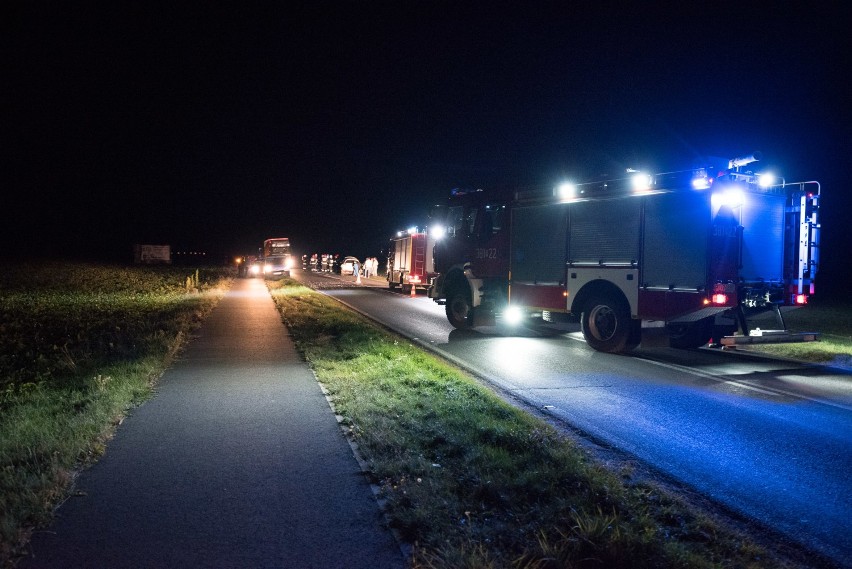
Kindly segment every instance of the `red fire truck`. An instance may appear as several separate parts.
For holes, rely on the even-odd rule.
[[[712,342],[725,345],[815,340],[817,334],[792,334],[785,329],[781,308],[804,304],[813,292],[819,249],[818,213],[820,186],[818,182],[774,183],[744,168],[758,159],[752,155],[692,170],[654,174],[632,171],[624,178],[563,186],[547,191],[519,191],[515,192],[453,191],[443,223],[447,234],[433,248],[437,276],[429,296],[446,307],[447,318],[456,329],[527,317],[553,322],[579,317],[582,332],[589,346],[604,352],[623,352],[638,346],[643,328],[664,328],[673,347],[694,348]],[[773,310],[780,325],[772,331],[749,328],[749,317]]]
[[[412,288],[423,288],[428,289],[432,281],[437,275],[434,270],[432,252],[435,238],[423,229],[414,227],[407,230],[398,232],[390,241],[386,276],[389,288],[393,289],[400,285],[405,292],[410,292]]]

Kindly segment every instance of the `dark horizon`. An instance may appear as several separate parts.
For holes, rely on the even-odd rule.
[[[836,282],[849,273],[843,264],[852,236],[844,215],[852,206],[841,180],[850,130],[843,103],[849,90],[842,75],[849,52],[838,8],[736,6],[734,10],[684,6],[673,10],[637,4],[583,8],[551,4],[314,2],[307,4],[260,3],[247,8],[219,4],[72,6],[48,3],[3,7],[6,148],[3,170],[7,221],[1,230],[4,256],[45,256],[112,260],[129,259],[133,243],[170,244],[174,250],[201,250],[221,259],[250,252],[266,237],[289,236],[297,251],[373,256],[396,230],[425,222],[428,211],[455,187],[552,186],[567,177],[582,179],[619,174],[629,167],[660,171],[691,168],[707,156],[731,157],[762,151],[761,168],[777,170],[787,181],[818,180],[823,183],[823,273]]]

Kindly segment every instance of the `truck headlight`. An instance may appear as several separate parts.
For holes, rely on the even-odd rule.
[[[516,306],[509,306],[504,310],[503,314],[503,318],[506,323],[512,325],[516,325],[521,322],[523,318],[523,314],[521,310]]]

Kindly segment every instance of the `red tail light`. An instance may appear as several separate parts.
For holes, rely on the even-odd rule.
[[[807,299],[808,299],[807,295],[803,294],[797,294],[795,298],[795,303],[798,305],[802,305],[807,304]]]
[[[728,295],[720,293],[716,293],[712,295],[712,300],[713,304],[719,305],[723,305],[727,304],[728,300]]]

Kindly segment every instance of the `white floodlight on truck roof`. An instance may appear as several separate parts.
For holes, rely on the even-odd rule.
[[[716,211],[723,206],[733,209],[743,205],[745,199],[745,195],[742,189],[737,187],[729,187],[724,190],[713,193],[711,197],[711,203],[715,212]]]
[[[757,175],[758,185],[763,188],[768,188],[772,186],[776,185],[776,177],[773,173],[769,172],[765,172]]]

